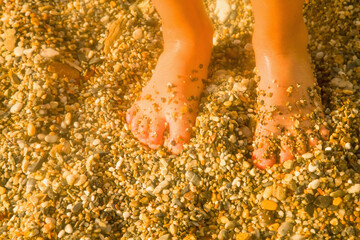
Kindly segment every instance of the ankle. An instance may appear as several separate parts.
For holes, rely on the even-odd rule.
[[[203,49],[208,49],[210,52],[212,47],[213,29],[213,25],[210,19],[209,18],[197,21],[192,24],[183,24],[172,28],[168,26],[163,26],[164,48],[173,48],[177,46],[183,46],[187,48],[192,48],[195,50],[200,48]]]
[[[307,30],[305,24],[300,24],[293,29],[287,29],[272,31],[268,29],[263,29],[255,28],[253,35],[253,42],[255,54],[266,54],[277,55],[300,54],[307,53],[308,37]]]

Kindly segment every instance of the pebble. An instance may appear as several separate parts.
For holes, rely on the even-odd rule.
[[[318,59],[319,60],[323,58],[325,54],[323,53],[325,52],[317,52],[315,56],[317,60]]]
[[[168,240],[172,237],[171,236],[170,234],[165,234],[163,235],[159,238],[157,239],[162,240]]]
[[[290,170],[293,168],[293,161],[287,160],[289,161],[285,161],[283,164],[284,168]]]
[[[229,234],[227,230],[224,229],[220,231],[218,235],[218,239],[221,240],[225,240],[229,238]]]
[[[0,195],[5,194],[6,190],[6,188],[0,186]]]
[[[165,180],[161,182],[160,182],[158,186],[154,189],[153,193],[156,194],[158,194],[159,193],[169,185],[169,181]]]
[[[14,50],[14,55],[18,57],[23,55],[24,51],[24,48],[20,47],[16,47]]]
[[[13,51],[15,47],[16,41],[17,40],[15,34],[16,34],[16,30],[14,29],[7,29],[5,32],[5,37],[4,44],[5,48],[9,51]]]
[[[217,0],[216,3],[215,13],[216,13],[219,20],[221,24],[225,23],[229,17],[230,16],[231,8],[229,3],[228,0]]]
[[[193,185],[198,186],[200,185],[201,179],[197,174],[191,171],[186,171],[185,176],[186,179],[193,184]]]
[[[101,143],[100,139],[95,139],[92,144],[95,146],[99,145]]]
[[[278,233],[280,237],[282,237],[288,234],[294,225],[293,223],[287,222],[283,222],[278,229]]]
[[[81,202],[79,202],[75,204],[72,208],[72,212],[75,214],[79,213],[82,209],[83,205]]]
[[[356,184],[352,186],[346,191],[351,194],[353,193],[357,193],[360,192],[360,184]]]
[[[64,229],[66,233],[70,234],[73,233],[73,229],[71,225],[72,224],[68,224],[64,227],[66,228]]]
[[[338,219],[336,218],[334,218],[330,220],[330,224],[334,226],[338,225]]]
[[[340,78],[333,78],[330,82],[330,84],[336,87],[346,89],[351,90],[353,89],[353,85],[350,81],[344,80]]]
[[[143,38],[143,32],[141,28],[138,28],[134,30],[133,34],[133,38],[136,40],[141,40],[139,39]]]
[[[272,194],[273,190],[273,186],[269,186],[267,187],[266,187],[264,191],[263,196],[264,199],[268,199]]]
[[[17,102],[10,108],[10,112],[13,113],[18,113],[23,107],[23,103],[21,102]]]
[[[60,230],[58,234],[58,238],[63,238],[61,237],[65,236],[65,230]]]
[[[47,48],[42,50],[41,49],[40,55],[45,58],[51,58],[55,57],[59,55],[59,52],[51,48]]]
[[[314,163],[310,163],[308,166],[309,173],[310,172],[315,172],[318,168],[319,167],[318,163],[312,164]]]
[[[173,236],[177,234],[178,229],[176,225],[175,224],[171,224],[169,228],[169,231]]]
[[[27,130],[28,136],[32,136],[36,135],[36,129],[33,123],[30,122],[27,127]]]
[[[278,205],[277,204],[277,203],[271,200],[263,200],[261,203],[261,207],[266,210],[270,210],[272,211],[276,210]]]
[[[305,159],[309,159],[313,157],[313,154],[308,152],[308,153],[303,154],[302,157]]]
[[[54,134],[50,134],[46,135],[44,140],[49,143],[54,143],[58,141],[58,136]]]
[[[317,189],[319,187],[320,183],[321,183],[319,179],[316,179],[314,180],[308,184],[308,188],[315,189]]]
[[[317,206],[321,208],[326,208],[332,204],[333,198],[330,196],[319,196],[315,199],[314,204]]]
[[[337,206],[341,204],[342,203],[342,199],[339,197],[335,198],[334,197],[332,204],[335,206]]]
[[[287,195],[286,196],[287,191],[286,188],[285,188],[281,186],[275,186],[274,190],[273,188],[273,193],[272,193],[274,197],[281,201],[285,200]]]

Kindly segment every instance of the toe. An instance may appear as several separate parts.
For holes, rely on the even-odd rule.
[[[145,144],[147,144],[148,135],[149,129],[148,119],[146,117],[142,116],[138,117],[139,116],[135,116],[132,120],[131,125],[131,129],[135,137],[138,138],[139,141]]]
[[[150,124],[149,130],[148,145],[150,148],[155,149],[159,148],[163,143],[163,136],[165,129],[165,120],[163,119],[154,119]]]
[[[167,146],[170,151],[174,154],[176,155],[180,153],[183,149],[183,145],[189,141],[191,136],[191,125],[189,121],[187,120],[183,120],[179,119],[177,120],[173,120],[169,121],[169,129],[170,135],[168,140],[167,141]]]
[[[281,143],[281,150],[279,155],[279,159],[281,164],[285,162],[285,161],[292,160],[294,159],[293,154],[291,148],[288,143],[287,144],[285,140],[282,140]]]
[[[262,143],[261,146],[254,150],[252,156],[252,160],[254,165],[260,169],[265,169],[265,168],[273,166],[276,162],[276,155],[274,152],[270,152],[269,147],[269,142],[266,140],[262,138],[257,140],[258,143]]]

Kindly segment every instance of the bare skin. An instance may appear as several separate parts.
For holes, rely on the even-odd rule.
[[[207,76],[207,70],[210,59],[212,43],[212,25],[208,17],[206,16],[205,9],[201,0],[187,0],[183,1],[171,0],[167,1],[159,0],[154,0],[153,2],[163,21],[164,50],[159,59],[153,75],[151,79],[144,88],[140,96],[127,113],[127,122],[130,124],[132,132],[139,141],[155,150],[163,144],[174,154],[180,153],[183,148],[183,144],[189,141],[197,113],[200,95],[203,90],[203,81]],[[163,135],[166,129],[168,134]]]
[[[324,126],[318,126],[311,120],[315,115],[322,115],[322,107],[319,99],[313,91],[316,83],[311,67],[311,61],[307,49],[308,38],[306,28],[302,16],[302,10],[303,0],[252,0],[255,19],[255,27],[253,41],[257,65],[261,79],[258,86],[259,119],[254,138],[254,144],[253,161],[256,166],[263,169],[273,165],[278,159],[282,162],[293,159],[294,154],[305,152],[307,148],[316,145],[321,137],[325,137],[328,133]],[[164,51],[160,57],[152,78],[144,88],[140,96],[128,112],[127,120],[135,137],[154,150],[163,144],[174,154],[180,153],[183,148],[183,144],[189,141],[197,113],[200,95],[203,89],[202,79],[206,78],[211,51],[212,33],[212,24],[206,15],[202,0],[185,0],[181,1],[173,0],[152,0],[163,21]],[[164,144],[164,135],[165,129],[169,131]],[[293,142],[297,144],[297,148],[291,148]],[[312,131],[314,127],[318,127],[318,131]]]
[[[307,51],[308,36],[302,13],[303,0],[287,1],[283,0],[252,0],[255,19],[255,27],[253,39],[257,67],[259,71],[260,79],[258,86],[259,121],[257,125],[254,140],[255,149],[253,153],[253,161],[256,166],[262,169],[272,166],[278,160],[282,163],[293,158],[296,153],[301,154],[317,144],[321,138],[327,138],[328,132],[324,126],[316,124],[312,119],[314,115],[323,116],[320,98],[315,92],[316,80],[313,75],[310,56]],[[289,147],[296,145],[296,148]]]

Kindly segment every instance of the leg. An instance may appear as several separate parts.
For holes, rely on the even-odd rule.
[[[127,122],[130,124],[133,134],[143,143],[154,149],[163,144],[163,133],[168,126],[169,134],[165,144],[173,154],[178,154],[182,149],[184,143],[189,141],[191,134],[191,129],[195,121],[200,95],[203,89],[202,79],[207,78],[207,70],[210,59],[212,43],[212,24],[205,11],[202,0],[152,0],[162,20],[162,26],[164,41],[164,50],[159,59],[153,75],[151,79],[144,88],[140,96],[129,110],[127,116]]]
[[[287,160],[292,160],[295,152],[301,153],[305,152],[308,145],[313,146],[318,142],[319,136],[314,135],[319,131],[322,138],[329,133],[323,126],[318,125],[312,120],[317,116],[322,116],[322,107],[320,101],[315,92],[316,86],[316,81],[313,75],[310,56],[307,51],[308,37],[307,31],[302,14],[303,0],[252,0],[255,22],[253,41],[257,66],[260,76],[258,87],[259,121],[255,133],[253,158],[254,164],[260,168],[265,168],[274,164],[279,156],[281,163]],[[318,131],[313,131],[314,126]],[[296,148],[291,147],[296,144]]]

